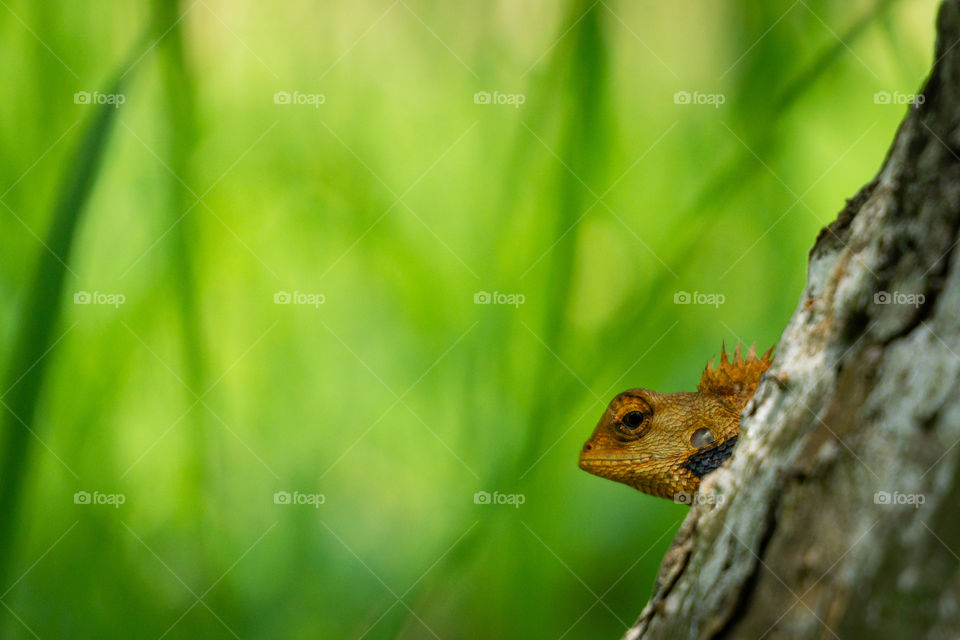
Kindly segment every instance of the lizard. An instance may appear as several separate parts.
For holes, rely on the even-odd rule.
[[[739,341],[731,360],[723,344],[719,363],[715,366],[712,358],[704,370],[696,392],[660,393],[654,390],[638,388],[626,390],[612,399],[580,453],[579,467],[592,474],[626,484],[644,493],[690,504],[703,476],[718,468],[731,456],[740,434],[739,416],[755,391],[762,375],[772,364],[773,346],[761,357],[757,357],[754,344],[743,358]]]

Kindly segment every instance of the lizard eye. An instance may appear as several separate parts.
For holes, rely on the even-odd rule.
[[[631,411],[624,415],[621,421],[622,426],[628,431],[632,432],[639,428],[643,423],[646,417],[641,411]]]
[[[714,442],[714,435],[708,428],[702,428],[697,430],[691,435],[690,442],[692,446],[699,449]]]

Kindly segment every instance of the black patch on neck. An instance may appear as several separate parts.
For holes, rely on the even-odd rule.
[[[738,436],[734,436],[722,442],[702,449],[692,455],[684,462],[682,466],[691,471],[696,477],[700,478],[718,468],[732,455],[733,449],[738,440]]]

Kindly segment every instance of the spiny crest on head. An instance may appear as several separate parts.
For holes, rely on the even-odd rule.
[[[699,393],[715,396],[732,396],[752,395],[758,384],[761,376],[772,364],[773,346],[760,358],[756,357],[755,342],[749,349],[744,360],[741,351],[741,344],[739,340],[732,359],[729,360],[723,343],[719,363],[715,368],[713,357],[703,372],[698,388]]]

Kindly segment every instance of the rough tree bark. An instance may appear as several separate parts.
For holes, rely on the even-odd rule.
[[[960,638],[960,392],[960,261],[956,260],[960,210],[960,0],[945,0],[940,8],[935,61],[920,104],[911,107],[876,178],[849,201],[836,220],[821,232],[810,254],[809,283],[778,346],[775,363],[743,414],[741,442],[729,465],[707,477],[701,492],[713,497],[692,508],[662,566],[654,594],[627,638]]]

